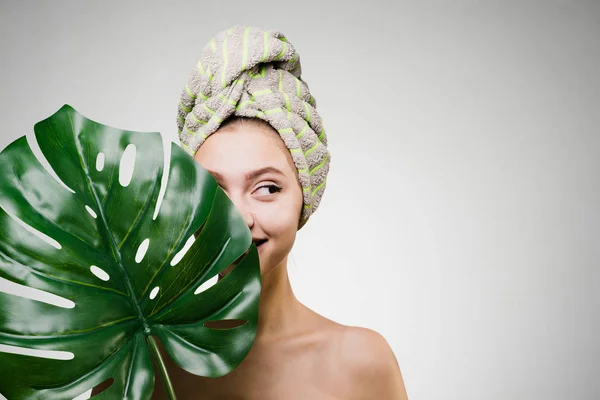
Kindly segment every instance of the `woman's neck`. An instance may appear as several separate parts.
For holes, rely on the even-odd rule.
[[[256,342],[266,342],[283,338],[293,334],[297,326],[298,318],[298,314],[301,310],[301,305],[298,301],[293,292],[289,278],[287,267],[287,256],[276,268],[267,274],[262,276],[262,288],[260,298]]]

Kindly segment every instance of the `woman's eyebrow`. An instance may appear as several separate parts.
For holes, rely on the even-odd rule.
[[[282,176],[286,176],[283,172],[277,168],[272,166],[268,166],[252,171],[245,174],[245,179],[248,181],[252,180],[260,176],[270,172],[281,175]],[[224,181],[224,176],[220,173],[212,170],[208,170],[209,173],[215,177],[218,181]]]
[[[268,166],[246,173],[245,179],[248,181],[252,180],[262,175],[270,172],[281,175],[281,176],[285,176],[285,174],[280,170],[275,167],[271,166]]]

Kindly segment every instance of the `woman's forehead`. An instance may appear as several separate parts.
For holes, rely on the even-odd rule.
[[[266,129],[259,126],[242,126],[215,132],[201,145],[194,158],[205,168],[218,173],[226,178],[229,177],[233,178],[247,175],[248,173],[268,167],[272,167],[282,171],[286,177],[295,177],[296,170],[289,152],[285,145],[276,132],[270,132]]]

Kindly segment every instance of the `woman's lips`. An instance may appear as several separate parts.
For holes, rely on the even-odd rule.
[[[267,241],[266,240],[258,243],[257,244],[257,250],[260,252],[264,247],[264,245]]]

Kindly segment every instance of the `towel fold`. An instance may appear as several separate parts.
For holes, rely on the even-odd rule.
[[[321,118],[316,109],[316,102],[307,85],[301,78],[300,58],[293,46],[280,31],[264,30],[258,27],[237,26],[216,35],[202,50],[200,59],[190,75],[182,94],[178,109],[178,123],[179,135],[182,145],[193,156],[207,137],[218,129],[229,116],[254,117],[267,121],[279,134],[292,156],[303,191],[304,208],[301,216],[299,228],[303,226],[318,207],[325,189],[330,160],[330,155],[327,149],[327,138]]]

